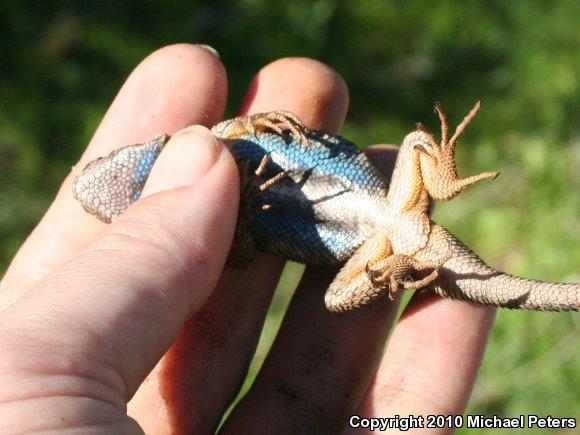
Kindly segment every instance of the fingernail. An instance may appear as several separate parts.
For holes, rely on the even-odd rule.
[[[157,159],[143,190],[142,198],[159,192],[192,185],[206,174],[216,163],[223,149],[223,144],[206,128],[202,126],[191,126],[180,131],[172,136]]]
[[[199,47],[204,49],[208,51],[212,54],[219,59],[220,59],[220,56],[218,51],[209,45],[203,44],[197,44]]]

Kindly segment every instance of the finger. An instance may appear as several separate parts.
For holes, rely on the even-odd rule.
[[[463,413],[470,397],[496,313],[496,308],[459,301],[444,299],[432,294],[416,294],[412,299],[394,330],[381,364],[362,402],[354,414],[366,417],[384,417],[417,415],[459,415]]]
[[[129,413],[141,423],[147,433],[160,433],[174,431],[189,433],[208,433],[214,430],[226,408],[234,397],[245,375],[256,345],[268,306],[284,262],[272,256],[260,254],[250,267],[244,271],[226,270],[216,290],[202,310],[188,324],[176,343],[148,378],[129,405]],[[337,131],[344,121],[348,100],[347,90],[341,78],[327,66],[309,59],[282,59],[266,66],[254,78],[247,92],[241,113],[246,114],[282,109],[293,111],[309,126],[327,131]]]
[[[199,310],[215,286],[229,250],[236,221],[239,192],[238,170],[232,155],[207,129],[198,126],[176,136],[169,142],[157,161],[144,190],[144,198],[134,204],[87,247],[4,312],[0,320],[0,376],[3,387],[0,403],[9,403],[12,408],[29,410],[28,415],[36,415],[36,408],[50,409],[49,403],[68,398],[68,407],[56,407],[46,412],[41,419],[29,419],[18,426],[22,432],[42,431],[36,424],[50,425],[49,429],[71,429],[71,420],[78,428],[101,423],[96,416],[105,409],[116,408],[120,417],[125,414],[125,405],[142,380],[173,342],[189,316]]]
[[[335,433],[342,428],[346,419],[362,398],[376,369],[387,334],[396,314],[397,303],[390,303],[385,297],[368,306],[343,314],[330,313],[324,308],[323,295],[336,272],[325,272],[312,268],[308,268],[292,300],[275,342],[252,388],[222,428],[224,433],[251,431],[255,421],[260,421],[261,427],[265,433],[289,432],[310,433]],[[378,147],[369,150],[368,154],[378,168],[386,174],[392,173],[396,148]]]
[[[180,44],[163,48],[150,55],[132,72],[108,110],[82,158],[64,182],[54,202],[36,228],[18,252],[0,285],[0,311],[15,301],[43,277],[60,266],[81,249],[103,228],[104,224],[86,213],[72,197],[72,179],[91,159],[108,154],[112,150],[128,144],[142,142],[159,133],[167,132],[171,133],[190,124],[199,123],[212,126],[221,117],[225,104],[227,89],[225,72],[221,62],[209,51],[196,45]]]

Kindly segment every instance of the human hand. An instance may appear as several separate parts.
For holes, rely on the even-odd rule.
[[[205,433],[213,431],[235,395],[252,356],[283,261],[262,253],[247,270],[222,270],[234,229],[239,192],[237,170],[230,154],[204,130],[196,127],[174,137],[160,156],[141,199],[109,227],[86,214],[71,196],[72,175],[68,177],[48,212],[19,251],[0,285],[0,433],[25,432],[70,428],[117,433],[144,430],[148,433],[183,432]],[[289,307],[278,337],[252,389],[223,426],[222,432],[337,432],[352,414],[381,416],[462,413],[469,396],[494,314],[493,309],[426,296],[415,297],[394,329],[381,364],[381,351],[397,307],[385,300],[341,316],[324,311],[323,294],[334,272],[308,269]],[[227,92],[225,71],[218,59],[200,46],[178,45],[163,48],[146,59],[130,76],[101,123],[78,167],[120,145],[143,141],[157,133],[176,131],[190,124],[214,125],[222,118]],[[309,127],[338,133],[346,114],[348,95],[344,82],[332,70],[317,62],[304,59],[284,59],[266,66],[252,81],[240,113],[287,109],[299,115]],[[382,170],[392,170],[393,149],[373,148],[368,154]]]

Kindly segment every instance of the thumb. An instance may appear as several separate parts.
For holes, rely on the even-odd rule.
[[[191,127],[175,135],[168,143],[155,164],[140,200],[135,203],[99,236],[97,240],[3,313],[0,319],[0,374],[11,372],[9,379],[19,378],[13,373],[50,375],[50,382],[33,382],[23,396],[48,400],[52,397],[93,398],[100,403],[106,402],[122,410],[142,380],[169,347],[188,318],[202,306],[213,289],[221,272],[233,237],[239,195],[237,167],[230,152],[204,127]],[[0,403],[9,401],[15,407],[24,394],[18,379],[0,393]],[[84,408],[82,418],[93,415]]]

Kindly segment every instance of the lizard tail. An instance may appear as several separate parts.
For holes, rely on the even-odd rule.
[[[451,258],[445,262],[439,270],[439,276],[436,281],[427,288],[440,296],[471,301],[483,304],[506,308],[545,311],[578,311],[580,307],[580,284],[563,284],[539,281],[512,276],[495,270],[487,265],[457,239],[441,226],[434,224],[428,244],[417,256],[430,258],[443,256],[446,249],[451,250]]]

